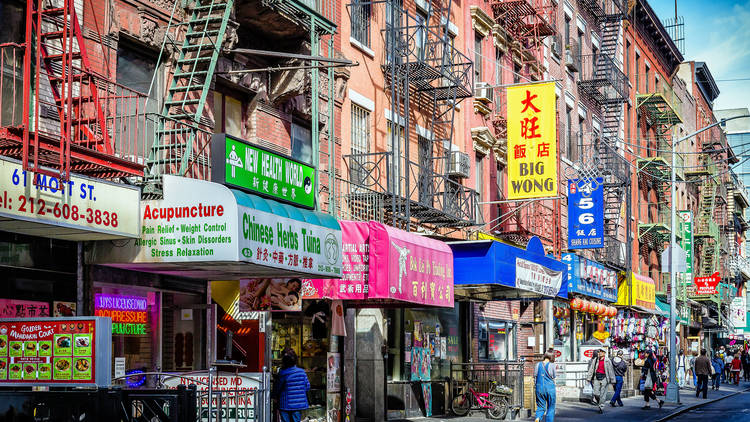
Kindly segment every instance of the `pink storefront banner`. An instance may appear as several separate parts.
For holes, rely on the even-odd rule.
[[[305,298],[324,298],[353,300],[376,299],[390,299],[422,305],[446,307],[453,307],[453,256],[450,247],[442,242],[410,233],[375,222],[363,222],[339,221],[342,228],[342,244],[343,264],[342,279],[332,280],[305,280],[303,291]]]

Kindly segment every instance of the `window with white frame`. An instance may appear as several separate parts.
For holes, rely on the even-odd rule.
[[[370,47],[370,29],[371,9],[371,5],[369,1],[361,0],[353,0],[351,6],[351,37],[364,46]]]
[[[364,108],[352,103],[351,120],[351,153],[353,156],[350,172],[351,182],[359,185],[363,185],[367,176],[364,164],[368,160],[365,155],[369,153],[370,135],[370,112]]]

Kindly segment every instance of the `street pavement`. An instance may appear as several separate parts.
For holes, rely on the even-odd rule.
[[[603,414],[599,414],[597,407],[589,404],[569,402],[558,402],[556,407],[555,422],[571,422],[575,421],[598,422],[628,421],[645,422],[682,421],[697,421],[722,416],[717,420],[736,422],[750,422],[750,382],[741,382],[739,386],[722,384],[719,392],[709,389],[707,399],[695,398],[695,390],[691,387],[680,390],[681,405],[665,403],[660,410],[658,404],[652,402],[650,411],[641,409],[644,404],[643,397],[639,395],[623,399],[623,407],[611,407],[607,403]],[[443,421],[460,422],[473,422],[488,421],[483,411],[475,411],[467,417],[414,418],[408,421],[429,422]],[[534,421],[533,413],[530,418],[520,418],[516,420],[524,421]]]

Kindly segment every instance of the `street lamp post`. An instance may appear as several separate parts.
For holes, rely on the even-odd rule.
[[[742,118],[750,117],[750,115],[741,115],[726,118],[676,140],[672,143],[671,166],[671,198],[672,202],[671,207],[671,225],[669,262],[670,276],[670,321],[669,330],[670,334],[669,341],[669,362],[670,380],[666,392],[666,402],[679,403],[679,387],[676,381],[676,329],[676,274],[674,270],[676,234],[676,206],[675,202],[676,192],[676,148],[678,144],[718,125],[724,125],[726,121]]]

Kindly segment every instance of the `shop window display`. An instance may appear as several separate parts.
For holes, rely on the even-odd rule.
[[[493,320],[480,320],[478,327],[479,331],[478,335],[479,343],[479,359],[483,360],[494,361],[514,360],[516,356],[516,332],[517,328],[515,323],[509,321]]]

